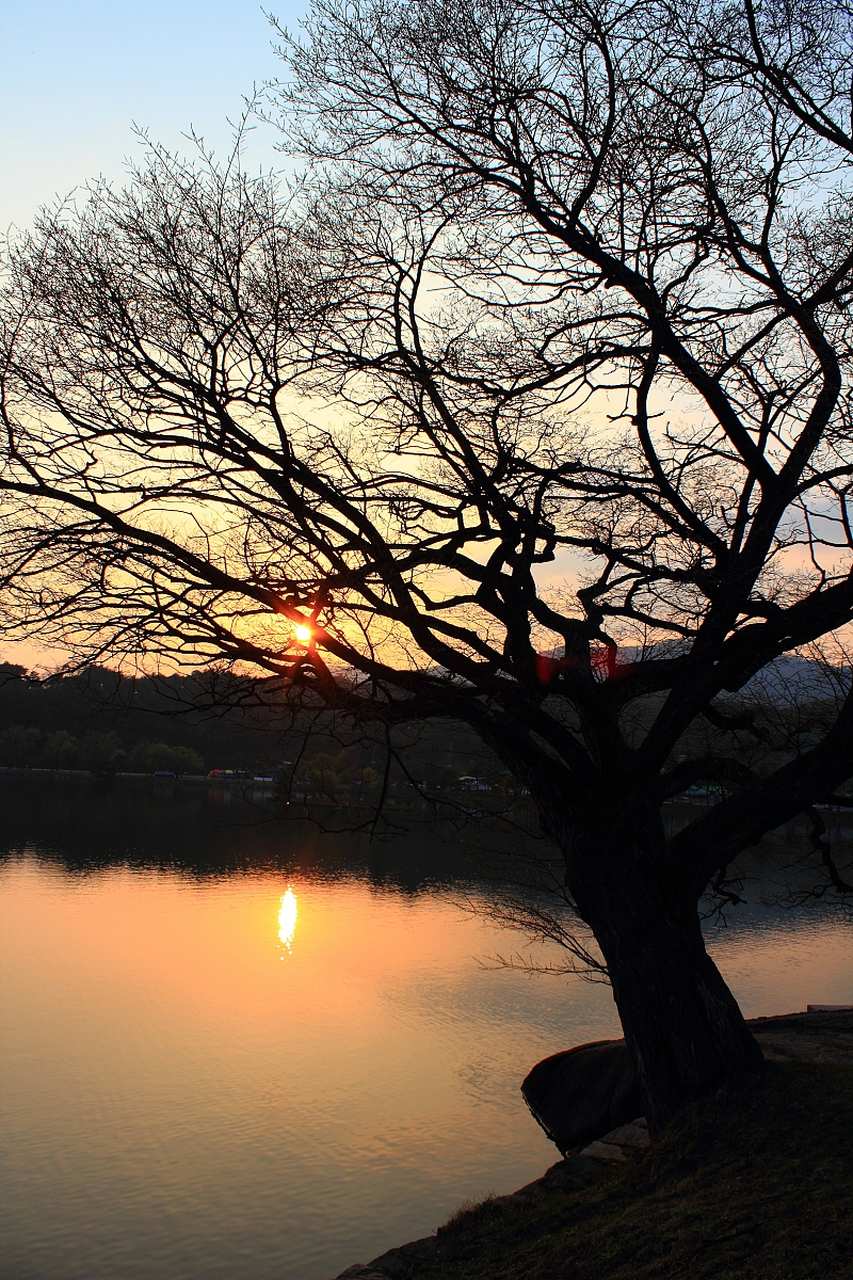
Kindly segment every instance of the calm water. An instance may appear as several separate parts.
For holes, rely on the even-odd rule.
[[[0,1274],[7,1280],[326,1280],[349,1264],[434,1229],[465,1199],[511,1190],[542,1173],[557,1155],[526,1111],[517,1087],[531,1065],[546,1054],[587,1039],[619,1034],[608,988],[484,968],[476,959],[517,949],[524,941],[460,910],[451,876],[459,855],[426,831],[380,845],[357,836],[323,837],[307,826],[262,823],[228,796],[117,785],[28,787],[8,778],[0,786],[0,981],[2,985],[2,1150]],[[853,999],[852,931],[829,916],[778,914],[752,905],[711,939],[715,955],[749,1016]]]

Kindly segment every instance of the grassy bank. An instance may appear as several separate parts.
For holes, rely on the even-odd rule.
[[[418,1280],[662,1280],[669,1277],[696,1280],[823,1280],[853,1277],[853,1067],[812,1063],[770,1063],[760,1076],[741,1081],[680,1119],[649,1149],[621,1165],[607,1165],[590,1173],[589,1160],[561,1164],[541,1183],[514,1196],[487,1202],[459,1214],[439,1232],[439,1256],[418,1274]]]

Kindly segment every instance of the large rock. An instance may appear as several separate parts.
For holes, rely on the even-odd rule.
[[[534,1117],[564,1155],[572,1148],[589,1143],[621,1125],[628,1124],[642,1113],[643,1105],[633,1066],[624,1039],[588,1043],[553,1055],[539,1062],[522,1082],[521,1091]]]
[[[563,1154],[607,1135],[609,1131],[634,1120],[644,1109],[624,1039],[588,1043],[553,1055],[536,1064],[522,1084],[522,1093],[535,1118]],[[750,1019],[746,1022],[766,1057],[853,1064],[853,1006],[812,1006],[804,1013]]]

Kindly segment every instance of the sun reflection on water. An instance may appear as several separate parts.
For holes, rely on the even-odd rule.
[[[278,916],[278,930],[279,940],[288,953],[290,954],[292,941],[295,932],[297,917],[297,898],[289,885],[281,900]]]

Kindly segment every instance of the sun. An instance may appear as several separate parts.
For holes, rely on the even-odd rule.
[[[298,642],[302,644],[306,644],[309,643],[312,637],[312,631],[308,626],[302,625],[297,625],[295,628],[295,636]]]

